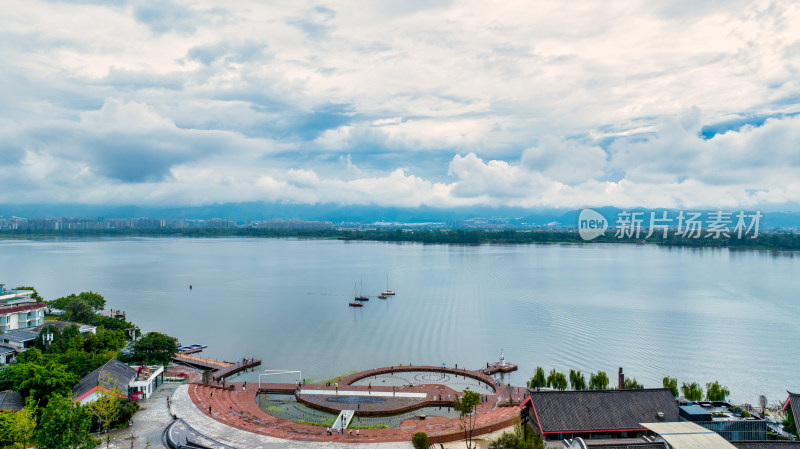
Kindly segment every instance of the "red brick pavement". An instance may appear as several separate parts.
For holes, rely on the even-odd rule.
[[[277,438],[307,441],[355,442],[355,437],[336,435],[328,436],[324,427],[311,426],[292,422],[275,417],[260,409],[257,402],[257,389],[252,383],[250,388],[242,391],[242,383],[228,383],[234,386],[234,390],[226,390],[219,387],[196,384],[189,385],[189,393],[192,400],[203,413],[232,427]],[[458,419],[432,417],[424,420],[410,419],[402,422],[400,428],[380,429],[362,429],[357,441],[367,443],[399,441],[409,441],[414,433],[422,431],[428,434],[432,442],[440,443],[459,440],[463,436]],[[515,406],[499,406],[500,400],[506,401],[506,387],[498,388],[499,395],[488,395],[488,401],[477,408],[478,418],[474,435],[481,435],[508,427],[518,420],[519,408]],[[439,401],[437,397],[455,393],[451,388],[431,384],[397,389],[406,392],[424,392],[429,394],[423,402],[438,405]],[[389,372],[390,368],[352,374],[341,381],[340,386],[345,386],[349,390],[367,391],[368,387],[348,385],[367,376]],[[384,413],[397,410],[401,403],[388,401],[380,404],[361,404],[361,408],[372,407],[364,411]],[[493,379],[476,372],[446,369],[451,373],[465,374],[492,383]],[[438,367],[403,367],[405,371],[442,369]],[[332,389],[322,385],[303,385],[303,389]],[[525,389],[514,387],[512,396],[522,396]],[[373,391],[391,391],[391,387],[372,387]],[[304,395],[310,402],[314,395]],[[313,406],[320,408],[315,399]]]

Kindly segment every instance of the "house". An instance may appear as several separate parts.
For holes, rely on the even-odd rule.
[[[573,439],[579,437],[584,440],[612,438],[619,439],[639,439],[649,431],[640,423],[651,422],[679,422],[679,413],[678,404],[669,389],[661,389],[554,391],[531,391],[522,406],[528,407],[527,414],[530,418],[530,424],[545,440],[556,440]]]
[[[14,350],[18,353],[26,350],[33,346],[35,340],[39,335],[39,331],[35,329],[16,329],[0,335],[0,345]]]
[[[105,364],[83,377],[78,385],[73,388],[73,394],[77,403],[86,404],[97,399],[101,390],[112,393],[119,397],[132,399],[149,398],[156,388],[163,383],[163,366],[150,366],[132,367],[112,358]]]
[[[34,291],[30,290],[12,290],[6,289],[4,284],[0,284],[0,332],[4,333],[12,330],[31,327],[43,324],[46,305],[32,298]]]
[[[729,441],[758,441],[767,439],[767,427],[766,420],[760,417],[746,413],[726,402],[720,401],[700,401],[679,406],[681,421],[693,422],[703,427],[716,432]]]
[[[782,408],[784,412],[790,409],[794,418],[795,424],[795,428],[798,429],[798,433],[800,433],[800,394],[790,393],[792,392],[787,392],[788,396]]]
[[[0,346],[0,365],[4,365],[10,363],[14,361],[16,357],[16,353],[14,349],[9,347]]]

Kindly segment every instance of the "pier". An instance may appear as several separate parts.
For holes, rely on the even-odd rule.
[[[261,364],[261,359],[255,358],[245,358],[236,363],[231,363],[192,355],[184,353],[173,354],[173,361],[200,368],[212,370],[212,379],[217,382],[227,377]]]

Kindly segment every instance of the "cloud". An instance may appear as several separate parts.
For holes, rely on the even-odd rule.
[[[670,1],[603,3],[579,0],[566,7],[554,0],[488,5],[477,0],[382,2],[355,0],[276,3],[254,1],[172,0],[157,6],[138,0],[112,1],[32,1],[2,4],[0,102],[0,202],[67,201],[168,204],[269,199],[310,202],[452,205],[495,204],[556,207],[606,204],[633,206],[798,204],[798,115],[800,111],[800,46],[794,30],[800,28],[800,6],[795,2],[705,2]],[[14,174],[26,177],[24,188],[7,180]]]

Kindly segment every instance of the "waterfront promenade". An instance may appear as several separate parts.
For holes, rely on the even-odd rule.
[[[258,406],[258,385],[238,383],[230,383],[234,389],[224,389],[217,386],[192,384],[181,387],[176,393],[174,405],[176,415],[193,429],[202,429],[202,437],[226,443],[237,430],[264,444],[280,441],[299,441],[323,444],[351,444],[355,443],[392,444],[386,447],[410,447],[411,436],[417,432],[427,432],[432,442],[443,443],[460,440],[463,436],[458,419],[431,415],[425,419],[411,418],[402,421],[398,427],[382,429],[361,429],[358,437],[346,435],[328,435],[325,427],[309,425],[289,421],[270,415]],[[262,384],[261,391],[277,391],[294,394],[298,401],[316,409],[337,414],[340,410],[357,408],[354,404],[340,403],[329,401],[332,396],[356,397],[373,396],[382,400],[358,404],[357,414],[363,416],[394,414],[426,406],[450,407],[458,392],[445,385],[433,383],[402,387],[355,385],[351,384],[375,375],[412,371],[425,371],[450,374],[496,384],[496,380],[479,371],[429,366],[403,366],[382,368],[356,373],[340,380],[338,390],[329,385],[303,385],[299,387],[288,384]],[[527,392],[524,388],[503,385],[495,393],[484,395],[485,400],[477,408],[477,419],[474,435],[479,436],[511,427],[519,418],[519,406],[507,404],[509,394],[517,405]],[[259,435],[265,439],[259,439],[252,435]],[[216,429],[210,433],[205,429]]]

